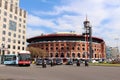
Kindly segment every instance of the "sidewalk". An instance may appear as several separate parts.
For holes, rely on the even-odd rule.
[[[4,64],[0,64],[0,67],[4,67],[5,65]]]

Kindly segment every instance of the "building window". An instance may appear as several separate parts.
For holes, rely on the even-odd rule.
[[[64,50],[64,47],[61,47],[61,50]]]
[[[18,46],[18,50],[20,50],[20,46]]]
[[[64,44],[61,44],[61,46],[64,46]]]
[[[72,47],[72,50],[74,50],[74,47]]]
[[[63,58],[64,57],[64,53],[61,53],[61,57]]]
[[[58,53],[56,53],[55,57],[59,57]]]
[[[9,29],[13,31],[16,31],[16,22],[15,22],[11,20],[9,22]]]
[[[8,42],[11,42],[11,40],[12,39],[8,38]]]
[[[46,49],[48,52],[48,47]]]
[[[15,14],[19,13],[18,12],[18,7],[16,7],[15,10]]]
[[[25,39],[25,36],[23,36],[23,39]]]
[[[69,50],[69,47],[67,47],[67,50]]]
[[[25,19],[24,21],[23,19],[23,23],[26,23]]]
[[[50,45],[51,46],[53,46],[52,42]]]
[[[97,55],[95,53],[95,58],[97,58]]]
[[[23,50],[26,48],[22,47],[22,51]]]
[[[82,48],[83,52],[85,49],[86,48]]]
[[[22,9],[20,9],[19,15],[22,16]]]
[[[2,34],[5,35],[6,33],[4,30]]]
[[[7,19],[5,18],[2,20],[5,22],[7,22]]]
[[[25,34],[25,31],[23,31],[23,34]]]
[[[16,43],[16,40],[13,40],[13,43]]]
[[[0,0],[0,8],[2,5],[2,0]]]
[[[10,11],[13,12],[13,4],[10,4]]]
[[[80,46],[80,44],[77,45]]]
[[[77,55],[80,59],[80,53],[79,53]]]
[[[24,30],[26,28],[24,24],[23,26]]]
[[[26,42],[21,43],[24,45],[25,43]]]
[[[3,24],[3,28],[6,28],[6,24]]]
[[[53,55],[54,54],[50,53],[50,57],[53,57]]]
[[[18,38],[21,38],[20,34],[19,36],[18,34]]]
[[[13,0],[11,0],[11,3],[13,3]]]
[[[24,11],[24,18],[26,18],[26,11]]]
[[[14,32],[14,37],[16,37],[16,34]]]
[[[70,57],[70,54],[68,52],[66,57]]]
[[[80,47],[76,48],[79,50],[80,50]]]
[[[19,33],[21,33],[21,29],[19,29]]]
[[[56,45],[57,46],[59,46],[58,42]]]
[[[9,48],[12,46],[8,45],[8,49]]]
[[[19,19],[20,23],[22,20],[20,17]]]
[[[17,16],[14,16],[14,19],[17,20]]]
[[[75,57],[75,53],[72,53],[72,57]]]
[[[19,27],[21,27],[21,24],[19,24]]]
[[[13,49],[15,49],[16,48],[14,44]]]
[[[11,36],[11,32],[9,32],[8,35]]]
[[[8,5],[8,3],[9,2],[5,1],[5,5],[4,8],[7,9]]]
[[[16,7],[18,4],[19,3],[15,3]]]
[[[4,12],[4,15],[7,16],[7,12]]]
[[[5,41],[5,37],[2,37],[2,41]]]
[[[20,44],[20,41],[18,41],[18,44]]]
[[[11,17],[9,18],[12,18],[12,14],[8,15]]]
[[[52,50],[53,50],[52,46],[51,49]]]
[[[56,50],[58,50],[58,47],[56,47]]]
[[[85,51],[82,55],[83,58],[85,58],[86,54],[85,56]]]

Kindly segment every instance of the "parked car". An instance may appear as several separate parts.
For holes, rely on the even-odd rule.
[[[52,61],[52,59],[47,59],[46,62],[47,65],[50,65]]]
[[[36,59],[36,63],[35,61],[36,65],[42,65],[42,60],[43,59],[40,58]]]
[[[63,64],[63,60],[60,58],[56,58],[55,61],[56,61],[56,65],[60,65]]]
[[[67,59],[66,65],[73,65],[73,59]]]

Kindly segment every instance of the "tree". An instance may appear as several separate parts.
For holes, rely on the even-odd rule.
[[[27,50],[31,52],[31,54],[32,58],[41,57],[43,58],[44,57],[48,56],[46,51],[42,49],[33,47],[27,47]]]

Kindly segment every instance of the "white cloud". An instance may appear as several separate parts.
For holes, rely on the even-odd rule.
[[[50,27],[54,26],[54,23],[50,20],[43,19],[37,16],[35,16],[30,14],[29,16],[28,14],[28,25],[33,26],[41,26]]]
[[[28,38],[41,35],[42,33],[46,33],[44,31],[40,30],[33,30],[33,28],[28,27],[27,30],[27,38]]]
[[[77,32],[80,33],[84,30],[82,29],[83,25],[83,21],[85,20],[85,15],[87,14],[90,21],[92,25],[93,31],[93,35],[95,36],[104,38],[104,39],[108,45],[110,45],[115,46],[114,42],[114,38],[118,37],[119,39],[120,29],[120,10],[120,0],[108,0],[110,1],[104,0],[63,0],[61,1],[65,4],[57,6],[56,7],[55,5],[52,11],[44,12],[45,11],[40,11],[34,12],[34,14],[46,16],[50,15],[55,16],[57,16],[53,18],[55,19],[44,19],[37,16],[30,15],[27,17],[29,17],[28,21],[28,25],[33,26],[45,26],[50,28],[57,32],[58,31],[65,31],[72,30]],[[76,15],[66,14],[68,13],[73,13],[78,14]]]

